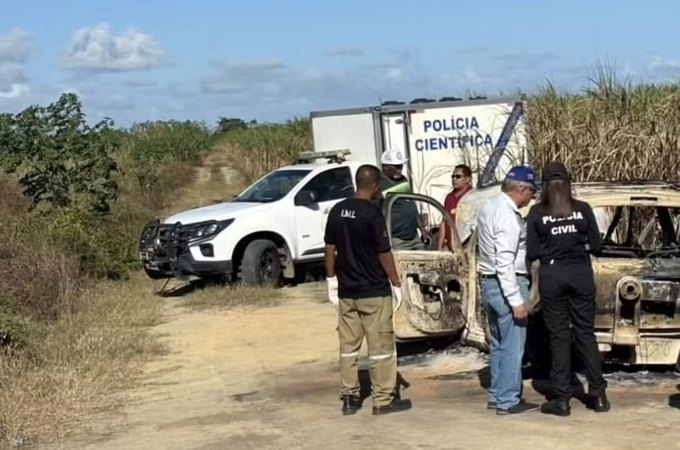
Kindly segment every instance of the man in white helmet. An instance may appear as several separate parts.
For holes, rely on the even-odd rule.
[[[421,221],[415,203],[410,200],[399,200],[392,206],[392,214],[391,231],[393,248],[405,250],[424,250],[429,237],[425,228]],[[409,181],[402,173],[404,165],[408,160],[402,150],[389,150],[383,153],[381,160],[383,176],[381,187],[384,202],[388,194],[402,192],[411,192]],[[418,228],[421,232],[421,236],[418,235]]]

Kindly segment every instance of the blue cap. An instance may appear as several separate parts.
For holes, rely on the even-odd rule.
[[[531,185],[534,190],[538,190],[538,187],[535,181],[536,178],[534,170],[529,166],[513,166],[507,174],[504,180],[510,180],[523,182],[531,184]]]

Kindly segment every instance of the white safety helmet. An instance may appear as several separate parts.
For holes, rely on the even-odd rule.
[[[387,150],[382,154],[381,161],[381,165],[401,165],[405,164],[408,160],[402,150]]]

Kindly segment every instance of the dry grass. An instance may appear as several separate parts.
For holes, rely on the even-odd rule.
[[[82,306],[83,299],[80,294],[86,283],[86,277],[80,272],[78,259],[40,241],[24,242],[10,235],[2,234],[0,238],[0,294],[6,307],[36,320],[54,320],[78,311]]]
[[[194,181],[177,190],[174,201],[166,204],[163,209],[163,215],[169,215],[181,211],[229,200],[245,188],[245,182],[238,172],[234,172],[230,167],[221,165],[217,162],[207,160],[198,166],[192,167],[190,172],[193,177]]]
[[[213,285],[208,285],[204,287],[196,287],[191,294],[184,297],[183,304],[188,307],[199,309],[199,310],[213,308],[223,309],[236,308],[251,308],[268,307],[277,306],[281,302],[280,294],[277,290],[273,288],[248,286],[241,284],[236,284],[231,286]]]
[[[118,204],[125,207],[117,208],[119,213],[124,213],[132,209],[130,216],[133,222],[129,224],[135,229],[135,233],[139,232],[140,222],[139,217],[144,215],[148,219],[155,211],[159,211],[172,206],[183,188],[192,184],[195,179],[195,165],[190,162],[178,161],[166,164],[162,171],[162,175],[153,189],[142,189],[137,180],[133,177],[136,162],[130,158],[128,154],[123,153],[118,157],[118,161],[126,175],[117,180],[120,188]]]
[[[535,167],[540,167],[552,160],[563,161],[570,169],[578,181],[626,180],[680,180],[680,84],[652,85],[634,85],[618,81],[612,69],[601,66],[592,80],[592,87],[580,95],[560,94],[550,85],[538,95],[529,100],[528,121],[529,138],[532,146],[533,162]]]
[[[8,218],[12,221],[18,216],[25,214],[29,209],[31,202],[28,197],[24,196],[18,183],[15,176],[6,174],[0,174],[0,211],[3,213],[0,216],[0,225],[7,225]]]
[[[247,149],[236,143],[225,142],[216,145],[218,150],[216,150],[231,156],[228,159],[230,166],[237,168],[248,182],[253,182],[264,174],[276,168],[289,164],[291,161],[291,156],[283,152],[273,151],[267,148],[255,149]]]
[[[131,385],[142,361],[160,351],[162,347],[148,334],[148,327],[156,323],[160,315],[160,303],[151,295],[139,295],[143,284],[139,279],[132,283],[107,282],[99,284],[84,294],[87,304],[81,311],[50,324],[44,324],[33,336],[29,351],[21,351],[0,360],[0,423],[6,446],[14,437],[27,437],[29,442],[35,444],[65,437],[78,429],[91,413],[116,407],[119,400],[110,393]]]
[[[215,144],[214,152],[221,155],[223,163],[238,170],[249,183],[275,168],[291,163],[292,159],[299,151],[312,149],[311,122],[305,119],[297,119],[283,124],[259,125],[246,129],[227,132]]]

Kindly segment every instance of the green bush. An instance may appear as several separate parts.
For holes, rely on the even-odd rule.
[[[4,351],[9,348],[21,348],[25,346],[27,334],[27,320],[11,308],[10,303],[4,296],[0,296],[0,350]]]
[[[91,127],[86,123],[79,99],[75,94],[63,94],[56,102],[46,107],[32,106],[14,116],[6,114],[0,118],[0,163],[5,171],[18,174],[25,194],[33,200],[32,207],[62,208],[78,205],[93,213],[107,213],[117,196],[118,187],[112,176],[118,169],[112,155],[120,142],[109,132],[113,122],[105,119]]]
[[[137,263],[135,242],[132,237],[116,229],[115,224],[101,218],[85,214],[82,210],[73,209],[60,211],[46,218],[41,218],[44,222],[44,239],[52,245],[63,249],[69,253],[77,255],[81,269],[90,276],[96,278],[121,279],[127,278],[130,271]]]
[[[24,231],[37,239],[75,256],[82,271],[91,277],[117,279],[126,278],[130,270],[137,266],[136,243],[141,228],[153,215],[154,210],[163,207],[163,200],[178,188],[191,181],[193,174],[186,166],[198,159],[210,143],[211,136],[204,124],[190,121],[147,122],[135,125],[126,130],[111,128],[112,122],[106,119],[91,127],[87,123],[78,98],[75,94],[65,94],[47,107],[33,106],[15,115],[0,114],[0,165],[5,172],[14,174],[26,195],[31,201],[29,209],[34,210],[21,225]]]

